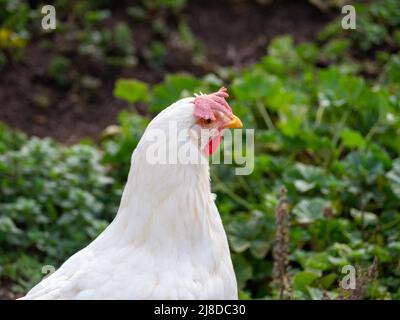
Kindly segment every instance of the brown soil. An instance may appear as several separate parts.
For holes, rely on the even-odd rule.
[[[2,286],[1,288],[0,286],[0,300],[13,300],[22,297],[22,294],[13,292],[12,288],[12,284],[9,282],[4,283],[3,281]]]
[[[113,12],[110,24],[123,20],[132,28],[138,63],[136,67],[119,70],[107,66],[104,62],[78,54],[78,44],[70,39],[65,39],[64,33],[42,35],[33,39],[27,49],[23,63],[8,64],[6,68],[0,72],[0,120],[31,135],[42,137],[50,136],[66,144],[70,144],[87,137],[97,139],[102,130],[109,125],[115,123],[118,112],[128,106],[124,103],[112,97],[112,92],[115,80],[121,77],[133,77],[153,84],[162,80],[166,73],[187,72],[197,75],[202,75],[211,71],[218,65],[243,66],[255,61],[265,54],[267,45],[274,36],[290,33],[296,41],[313,40],[316,34],[333,16],[323,13],[306,1],[282,0],[263,5],[259,4],[254,1],[218,1],[205,0],[201,1],[188,1],[188,5],[181,18],[188,23],[195,36],[202,44],[207,63],[199,65],[193,62],[191,51],[176,42],[177,22],[175,16],[167,17],[169,36],[164,40],[167,51],[166,61],[163,67],[156,69],[147,66],[144,57],[149,45],[159,36],[153,32],[149,22],[135,22],[125,14],[123,9],[119,12]],[[72,78],[71,84],[65,87],[56,86],[47,74],[48,63],[55,55],[63,55],[71,61],[71,69],[67,76]],[[97,78],[101,81],[99,89],[91,90],[81,85],[79,80],[83,75]],[[49,49],[45,49],[42,44],[43,37],[55,44]]]

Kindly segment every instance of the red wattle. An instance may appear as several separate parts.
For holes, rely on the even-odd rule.
[[[216,136],[209,141],[208,146],[206,146],[204,152],[208,155],[206,156],[211,156],[218,148],[222,140],[222,135],[220,132],[220,134]]]

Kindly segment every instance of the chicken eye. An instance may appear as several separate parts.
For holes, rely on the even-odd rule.
[[[212,119],[210,118],[202,118],[198,119],[197,123],[203,126],[206,126],[212,123]]]

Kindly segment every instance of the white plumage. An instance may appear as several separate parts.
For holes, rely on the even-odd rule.
[[[150,130],[156,128],[168,133],[168,122],[175,121],[179,129],[186,129],[196,124],[196,119],[193,114],[195,106],[194,102],[196,97],[181,99],[164,110],[150,123],[133,154],[128,180],[123,193],[119,210],[116,217],[106,230],[91,243],[68,259],[57,271],[34,287],[23,299],[237,299],[237,286],[226,236],[210,187],[208,163],[194,164],[150,164],[146,159],[146,153],[151,143],[147,136]],[[198,145],[193,143],[190,147],[200,153]]]

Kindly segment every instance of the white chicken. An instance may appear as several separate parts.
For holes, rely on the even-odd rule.
[[[224,128],[242,128],[241,122],[232,112],[225,99],[229,95],[224,87],[212,94],[181,99],[167,108],[151,121],[133,154],[127,183],[124,190],[117,215],[109,227],[91,243],[68,259],[58,270],[35,286],[21,299],[237,299],[237,286],[226,235],[210,187],[209,165],[207,160],[196,163],[152,163],[148,158],[150,149],[155,147],[153,135],[155,129],[166,134],[166,139],[156,148],[158,152],[167,149],[173,138],[168,128],[170,123],[176,123],[178,131],[185,130],[190,133],[179,144],[189,145],[190,152],[195,152],[205,160],[217,149]],[[206,128],[213,132],[206,145],[202,143],[198,132]]]

